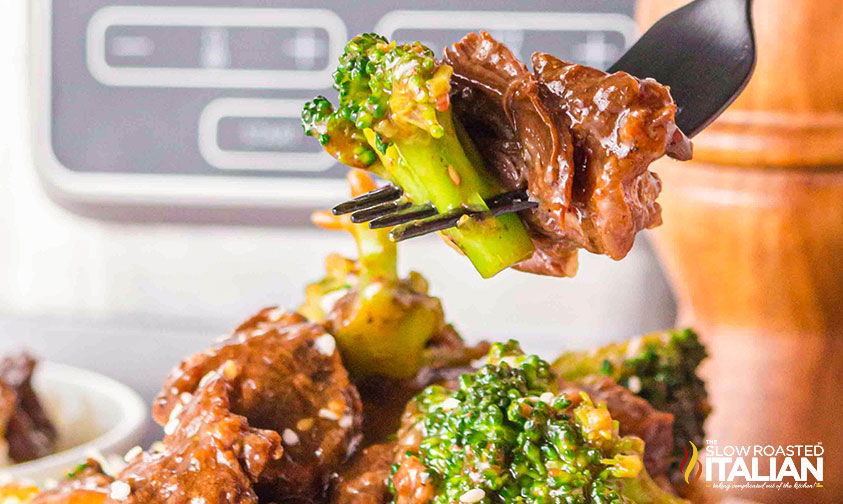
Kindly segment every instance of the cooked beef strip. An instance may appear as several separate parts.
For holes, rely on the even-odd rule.
[[[342,471],[337,479],[331,498],[332,504],[384,504],[391,499],[388,484],[388,480],[396,454],[396,442],[372,445],[359,453],[346,469]]]
[[[4,358],[0,363],[0,381],[14,393],[15,401],[13,411],[6,424],[5,435],[8,446],[8,453],[11,460],[18,463],[32,460],[54,453],[58,433],[44,410],[31,384],[32,375],[36,365],[35,359],[24,353]]]
[[[581,391],[586,392],[595,404],[606,404],[613,419],[618,421],[620,434],[637,436],[645,441],[644,464],[649,474],[654,478],[666,474],[672,461],[671,455],[673,448],[673,414],[657,411],[645,400],[637,396],[626,388],[619,385],[610,378],[594,376],[584,378],[573,383],[559,380],[559,391],[573,399],[572,408],[581,402]]]
[[[74,471],[70,477],[64,479],[53,489],[41,492],[33,499],[32,504],[58,504],[103,502],[110,491],[110,486],[114,479],[105,473],[99,463],[93,459],[88,459],[84,464],[84,468],[78,472]]]
[[[646,168],[665,153],[680,160],[690,158],[691,145],[674,123],[676,108],[667,88],[650,79],[639,80],[623,72],[612,74],[559,60],[544,53],[533,54],[533,74],[509,50],[485,32],[469,34],[445,51],[443,62],[454,67],[451,97],[455,113],[488,166],[510,190],[526,188],[539,207],[522,215],[537,248],[534,256],[516,267],[520,270],[556,276],[572,276],[576,270],[578,248],[620,259],[627,254],[638,231],[661,224],[660,207],[655,200],[662,187],[657,176]]]
[[[328,481],[354,451],[361,439],[362,408],[357,390],[351,383],[332,339],[320,325],[309,323],[298,314],[286,313],[276,308],[267,308],[240,326],[232,335],[221,340],[211,348],[188,358],[167,379],[153,407],[153,416],[161,425],[167,425],[172,411],[182,400],[185,393],[194,394],[202,377],[221,366],[228,372],[232,390],[230,397],[232,413],[246,417],[252,427],[275,431],[292,442],[285,443],[285,455],[280,460],[271,461],[255,486],[257,494],[268,502],[285,500],[312,501],[321,498]]]
[[[233,398],[237,395],[236,378],[228,380],[232,373],[223,362],[218,370],[209,372],[201,379],[188,402],[180,408],[173,410],[172,419],[179,426],[164,437],[162,451],[146,452],[139,455],[117,476],[117,480],[130,486],[130,494],[124,499],[114,496],[114,488],[105,503],[144,504],[193,504],[200,502],[207,504],[257,504],[258,497],[252,485],[261,480],[271,464],[287,456],[278,432],[251,427],[245,417],[232,413]]]

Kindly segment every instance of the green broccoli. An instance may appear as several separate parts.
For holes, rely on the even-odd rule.
[[[657,409],[674,415],[674,466],[678,465],[683,455],[682,448],[689,440],[702,447],[704,440],[704,423],[710,411],[704,382],[697,374],[697,368],[707,354],[697,334],[690,329],[653,333],[621,343],[609,345],[596,350],[564,353],[553,363],[552,369],[561,378],[572,381],[591,375],[607,376],[647,401]]]
[[[475,373],[463,375],[456,391],[440,386],[430,386],[409,405],[404,427],[399,434],[399,444],[407,449],[393,469],[390,485],[395,504],[449,504],[457,502],[492,504],[680,503],[684,501],[660,489],[648,476],[642,461],[644,442],[632,436],[619,437],[617,424],[604,406],[595,406],[585,394],[575,408],[570,398],[557,394],[556,383],[548,363],[535,356],[525,356],[515,341],[493,344],[486,364]]]
[[[372,229],[362,224],[353,224],[347,216],[334,216],[327,212],[316,212],[312,218],[319,227],[349,231],[354,236],[358,249],[358,259],[354,261],[336,254],[329,255],[325,262],[327,275],[321,280],[306,287],[306,302],[297,310],[309,319],[324,324],[336,338],[345,365],[356,378],[374,375],[397,379],[413,378],[423,366],[464,365],[480,356],[477,350],[463,345],[453,328],[446,324],[440,300],[428,294],[428,283],[419,273],[411,272],[405,279],[398,275],[396,244],[388,239],[388,229]],[[354,169],[348,175],[353,197],[376,188],[375,183],[366,172]]]
[[[535,249],[518,215],[506,214],[496,217],[489,213],[485,200],[504,191],[499,181],[485,169],[473,145],[452,116],[449,98],[451,67],[437,64],[432,51],[418,42],[400,45],[375,34],[362,34],[347,43],[334,76],[334,87],[339,93],[339,106],[336,110],[325,97],[317,97],[306,105],[302,113],[302,123],[305,133],[318,139],[327,152],[346,165],[357,168],[365,168],[403,188],[407,198],[417,204],[431,204],[442,214],[463,209],[480,212],[481,218],[462,218],[457,226],[441,232],[467,256],[481,275],[487,278],[512,265],[530,257]]]

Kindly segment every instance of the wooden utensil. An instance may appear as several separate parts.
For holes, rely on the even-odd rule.
[[[843,84],[843,3],[838,0],[758,0],[753,7],[758,58],[755,74],[741,96],[721,117],[695,138],[695,160],[680,164],[664,159],[653,168],[665,181],[661,201],[665,224],[654,232],[657,248],[666,265],[680,300],[680,323],[696,326],[708,343],[712,357],[705,366],[714,412],[708,424],[708,437],[722,444],[824,444],[824,488],[805,490],[734,490],[718,494],[706,488],[702,478],[697,485],[708,502],[724,496],[779,503],[843,503],[843,436],[843,404],[838,397],[843,383]],[[680,0],[639,0],[638,18],[643,28],[684,3]]]

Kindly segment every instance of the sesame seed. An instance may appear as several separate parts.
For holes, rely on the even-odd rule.
[[[298,421],[296,425],[297,430],[303,432],[307,432],[312,428],[314,421],[312,418],[305,418]]]
[[[193,396],[191,393],[187,392],[182,392],[179,397],[181,402],[185,404],[189,403],[192,400]]]
[[[460,406],[460,401],[455,398],[449,397],[440,403],[439,406],[441,409],[446,410],[454,409]]]
[[[643,341],[640,337],[629,340],[626,351],[626,357],[633,358],[637,355],[644,345]]]
[[[630,391],[637,394],[641,391],[642,387],[642,383],[639,377],[633,374],[628,380],[628,387]]]
[[[282,438],[285,444],[292,446],[298,444],[300,440],[296,432],[288,428],[282,432]]]
[[[122,481],[116,481],[111,484],[110,489],[110,498],[114,500],[123,501],[127,499],[131,493],[131,487],[126,483]]]
[[[318,413],[318,416],[325,419],[330,420],[336,421],[339,420],[339,416],[333,411],[329,409],[321,408]]]
[[[544,392],[539,398],[539,400],[547,404],[551,404],[552,403],[554,398],[554,394],[551,392]]]
[[[338,425],[342,428],[347,428],[351,427],[353,423],[353,418],[349,415],[345,415],[340,418]]]
[[[156,441],[152,443],[150,447],[150,451],[154,453],[159,453],[164,451],[166,447],[163,442],[159,441]]]
[[[338,289],[338,290],[327,293],[323,295],[320,301],[320,307],[323,312],[327,313],[332,311],[336,303],[348,293],[350,289]]]
[[[515,356],[506,356],[501,358],[500,357],[500,362],[504,363],[504,362],[508,364],[511,368],[519,367],[518,362],[518,358]]]
[[[176,404],[171,411],[168,420],[171,421],[179,418],[184,409],[183,404],[181,403],[176,403]]]
[[[165,435],[171,435],[175,433],[180,423],[178,418],[171,418],[167,423],[164,428]]]
[[[283,316],[285,312],[282,309],[276,308],[267,313],[266,316],[268,320],[275,322],[280,320]]]
[[[448,165],[447,170],[448,168],[448,174],[450,178],[455,185],[460,185],[461,183],[461,178],[456,170],[452,165]]]
[[[336,348],[336,342],[334,338],[329,334],[325,334],[320,336],[314,340],[314,346],[318,352],[325,356],[332,356]]]
[[[363,289],[363,294],[364,298],[371,298],[380,291],[384,287],[380,283],[376,282],[370,284]]]
[[[139,446],[135,446],[127,452],[124,456],[124,460],[126,463],[130,463],[140,455],[144,450]]]
[[[237,376],[239,374],[236,363],[232,360],[228,360],[223,364],[222,368],[222,372],[225,378],[229,380],[234,380]]]
[[[457,227],[462,226],[467,223],[470,219],[471,218],[467,215],[463,215],[458,219],[457,223]]]
[[[467,504],[472,504],[481,501],[485,496],[485,492],[481,489],[475,488],[464,493],[460,498],[460,502]]]

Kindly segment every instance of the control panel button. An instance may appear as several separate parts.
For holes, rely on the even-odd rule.
[[[245,98],[220,98],[209,103],[201,113],[199,121],[199,149],[202,156],[209,165],[222,170],[262,170],[292,172],[318,172],[330,169],[335,163],[334,159],[323,151],[318,142],[302,134],[299,117],[304,102],[300,100]]]
[[[227,8],[200,7],[109,6],[99,9],[90,19],[87,29],[87,65],[90,72],[100,83],[112,86],[158,87],[316,89],[329,87],[334,63],[341,53],[347,39],[345,24],[334,12],[322,9]]]

